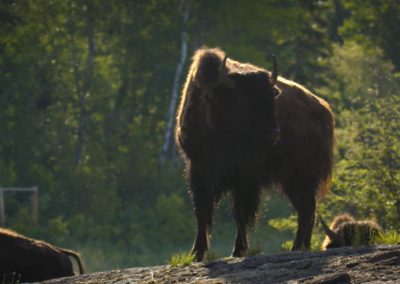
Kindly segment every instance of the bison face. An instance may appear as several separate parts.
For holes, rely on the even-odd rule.
[[[279,93],[278,89],[272,85],[266,73],[260,72],[245,75],[239,74],[230,74],[228,77],[234,85],[232,88],[223,84],[218,84],[209,91],[203,92],[202,99],[206,107],[206,122],[210,128],[223,132],[229,133],[235,136],[245,136],[249,139],[257,139],[270,146],[275,145],[279,138],[280,130],[276,120],[275,109],[275,98]]]

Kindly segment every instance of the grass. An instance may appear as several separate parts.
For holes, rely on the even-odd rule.
[[[16,273],[10,273],[6,274],[3,274],[0,280],[0,284],[18,284],[20,283],[21,275]]]
[[[194,258],[195,256],[189,252],[180,252],[173,255],[172,256],[168,263],[170,265],[173,267],[178,266],[186,266],[191,264],[194,260]]]
[[[392,230],[393,231],[388,231],[388,232],[384,234],[379,236],[376,241],[377,244],[382,244],[395,245],[400,244],[400,236],[399,232]]]

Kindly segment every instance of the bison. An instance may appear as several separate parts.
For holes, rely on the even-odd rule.
[[[320,215],[319,218],[321,224],[326,234],[326,236],[322,244],[321,249],[324,250],[346,246],[358,246],[369,245],[374,243],[378,237],[382,235],[383,231],[379,225],[374,221],[371,220],[357,221],[349,214],[342,214],[337,216],[336,216],[329,227],[327,225],[324,221]]]
[[[261,187],[279,186],[288,197],[298,214],[298,227],[292,250],[309,249],[315,217],[316,199],[328,191],[331,172],[334,141],[334,116],[327,102],[312,93],[301,85],[278,76],[275,57],[273,57],[273,68],[272,72],[250,64],[244,64],[231,59],[219,48],[202,48],[195,51],[182,93],[177,115],[175,134],[177,146],[184,161],[186,175],[192,196],[197,224],[197,231],[192,250],[196,260],[201,262],[208,247],[212,223],[212,216],[215,205],[225,193],[230,192],[233,200],[233,214],[237,228],[232,257],[244,256],[248,247],[246,230],[254,221],[259,202]]]
[[[80,274],[83,274],[83,269],[81,261],[78,254],[72,251],[57,247],[43,241],[32,239],[5,228],[0,228],[0,279],[10,274],[15,273],[21,276],[20,282],[36,282],[56,278],[70,276],[74,275],[72,264],[68,256],[75,258],[78,264]]]

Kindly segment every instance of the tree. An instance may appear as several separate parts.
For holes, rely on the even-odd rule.
[[[175,121],[175,111],[178,99],[179,88],[179,84],[181,81],[181,79],[183,68],[186,62],[187,54],[187,34],[186,27],[189,17],[189,2],[186,0],[183,15],[183,23],[181,45],[181,51],[180,58],[177,64],[174,80],[173,84],[171,97],[168,111],[166,129],[165,128],[164,142],[161,150],[161,154],[160,159],[162,163],[166,156],[171,144],[173,144],[173,136],[172,134]]]
[[[400,71],[400,55],[398,51],[400,50],[400,43],[398,39],[400,36],[400,20],[398,16],[400,13],[400,2],[395,0],[380,0],[376,1],[372,0],[365,1],[359,0],[343,0],[344,7],[349,11],[350,15],[344,22],[342,27],[340,29],[340,33],[346,38],[351,38],[364,45],[368,48],[374,48],[377,46],[383,51],[385,60],[390,60],[395,67],[396,72]]]

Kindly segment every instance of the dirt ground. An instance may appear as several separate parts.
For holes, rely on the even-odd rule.
[[[382,246],[372,246],[366,247],[333,249],[326,252],[289,252],[273,254],[262,254],[251,257],[241,258],[226,258],[207,263],[197,263],[187,266],[172,267],[168,265],[109,271],[53,280],[44,282],[49,284],[72,283],[92,284],[99,283],[145,283],[149,284],[160,283],[285,283],[400,283],[400,245],[393,246],[386,245]]]

